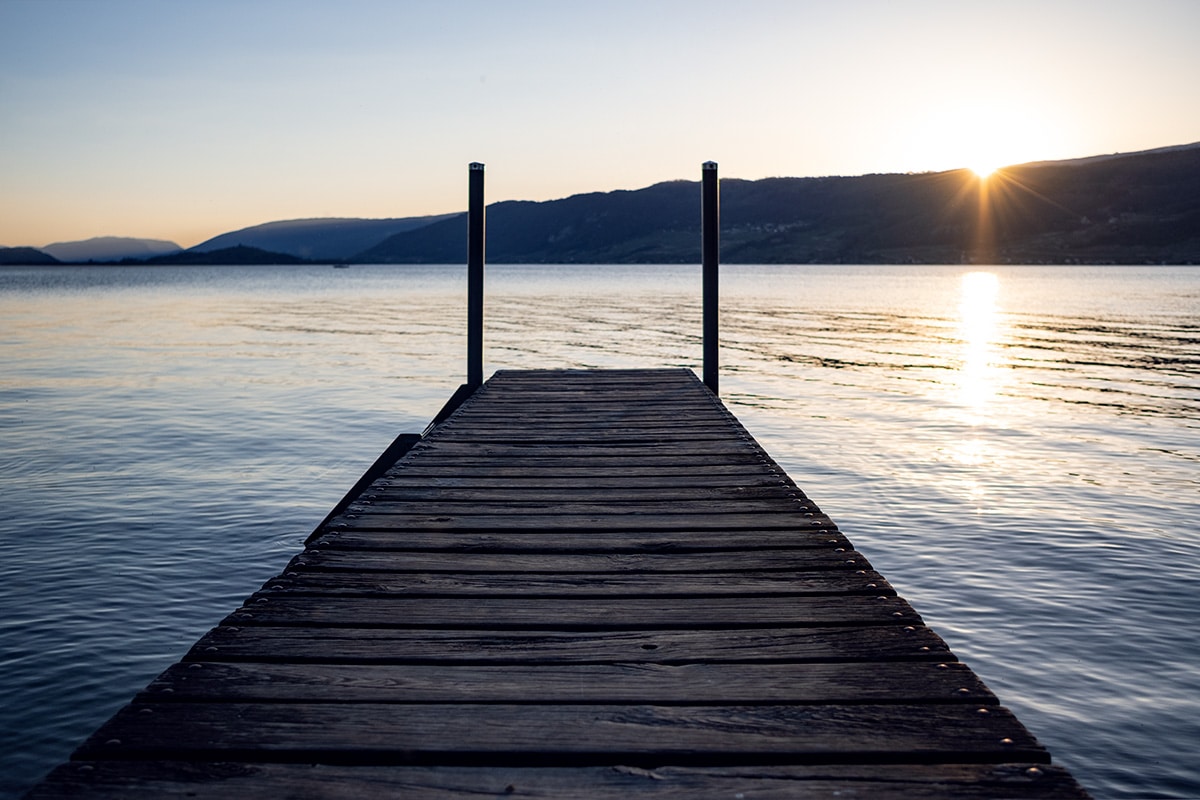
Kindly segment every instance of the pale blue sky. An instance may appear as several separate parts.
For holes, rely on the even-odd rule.
[[[106,234],[166,238],[188,247],[218,233],[271,220],[323,216],[385,217],[456,211],[465,207],[467,163],[486,162],[488,199],[544,199],[698,176],[703,160],[720,161],[722,177],[804,176],[936,170],[1144,149],[1200,141],[1200,0],[790,0],[593,2],[342,0],[0,0],[0,245],[39,245]]]

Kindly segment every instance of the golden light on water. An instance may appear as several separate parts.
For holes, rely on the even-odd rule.
[[[970,272],[961,277],[958,330],[961,343],[960,366],[956,377],[960,404],[978,415],[983,414],[987,405],[997,393],[1000,377],[1001,357],[998,350],[999,316],[997,303],[1000,283],[998,276],[989,272]]]
[[[1000,351],[1001,324],[998,304],[1000,281],[997,274],[977,270],[961,276],[958,312],[959,366],[955,374],[955,383],[958,421],[972,428],[988,423],[993,418],[993,408],[1003,377],[1003,357]],[[954,461],[967,468],[984,467],[996,457],[987,438],[968,431],[948,450]],[[986,502],[986,492],[971,469],[958,476],[955,490],[979,505]]]

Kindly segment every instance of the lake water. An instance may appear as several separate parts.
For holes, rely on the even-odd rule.
[[[1132,267],[726,266],[722,276],[722,397],[759,441],[1063,764],[1097,797],[1200,798],[1200,268]],[[0,712],[0,796],[18,796],[298,551],[307,535],[397,433],[420,431],[462,380],[465,367],[464,267],[0,268],[0,663],[7,691]],[[700,267],[488,266],[486,373],[500,368],[700,366]]]

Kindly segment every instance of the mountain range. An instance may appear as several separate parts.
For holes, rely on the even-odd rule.
[[[181,249],[176,243],[170,241],[127,237],[105,236],[81,241],[56,243],[40,248],[41,251],[62,262],[117,261],[125,258],[144,259],[177,252]]]
[[[929,173],[721,181],[721,260],[737,263],[1200,263],[1200,143],[1147,151],[1011,166],[983,179],[965,170]],[[487,207],[487,260],[496,263],[695,263],[699,261],[699,183],[673,180],[640,189],[584,194],[546,202],[504,201]],[[466,214],[391,219],[314,219],[273,222],[223,234],[185,251],[161,251],[172,243],[107,238],[83,243],[61,243],[43,248],[0,248],[0,263],[121,260],[127,263],[464,263],[466,259]]]
[[[392,236],[442,221],[458,215],[448,215],[384,219],[324,218],[272,222],[219,235],[190,249],[197,252],[210,252],[236,246],[246,246],[316,261],[341,261],[349,259]]]
[[[730,263],[1200,263],[1200,143],[1190,146],[1062,163],[1050,162],[1009,167],[983,179],[966,170],[933,173],[721,181],[721,260]],[[487,259],[499,263],[694,263],[700,260],[698,182],[677,181],[631,191],[588,194],[542,203],[509,201],[487,208]],[[354,258],[365,263],[463,263],[466,258],[465,222],[458,217],[393,236]]]

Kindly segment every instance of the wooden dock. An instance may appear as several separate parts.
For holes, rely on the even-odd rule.
[[[1087,795],[881,576],[690,371],[501,371],[329,517],[298,556],[94,734],[29,797],[340,797],[660,797],[1079,798]]]

